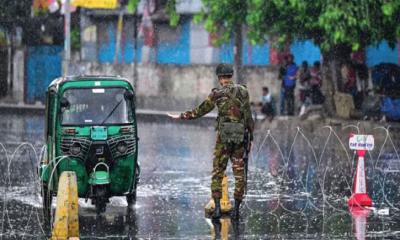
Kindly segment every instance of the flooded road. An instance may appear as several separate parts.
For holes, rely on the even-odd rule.
[[[139,157],[142,173],[138,189],[138,198],[136,208],[128,211],[125,198],[115,197],[107,207],[106,213],[98,216],[90,203],[80,199],[79,219],[81,239],[211,239],[215,238],[230,239],[350,239],[393,238],[400,237],[400,197],[398,183],[400,179],[400,167],[396,139],[388,139],[385,131],[380,129],[372,130],[377,137],[375,150],[367,155],[367,179],[368,191],[373,199],[375,210],[361,211],[350,213],[347,207],[347,199],[351,194],[354,169],[354,154],[347,149],[347,139],[350,129],[337,130],[330,128],[321,128],[317,133],[295,128],[287,130],[285,125],[271,131],[257,130],[251,158],[247,197],[241,210],[242,216],[239,222],[233,222],[227,217],[215,223],[204,217],[204,207],[210,199],[210,189],[213,147],[215,139],[213,120],[208,119],[187,123],[159,119],[138,117],[139,140]],[[46,227],[42,223],[40,191],[36,170],[43,143],[43,120],[41,115],[0,113],[0,187],[0,239],[45,239]],[[229,187],[231,199],[233,191],[233,175],[228,164]],[[399,134],[395,130],[390,136]]]

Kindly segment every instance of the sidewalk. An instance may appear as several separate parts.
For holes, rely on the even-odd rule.
[[[0,103],[0,114],[4,111],[26,112],[43,112],[44,114],[45,106],[42,104],[27,104],[21,103],[17,104],[11,103],[6,103],[2,102],[4,103]]]
[[[284,123],[285,127],[290,125],[294,130],[298,126],[302,127],[307,126],[315,121],[323,123],[327,126],[347,126],[351,125],[354,126],[362,123],[372,127],[366,129],[373,129],[376,127],[386,127],[390,126],[391,129],[400,129],[400,123],[394,122],[379,122],[358,120],[346,119],[331,117],[322,117],[318,115],[313,116],[312,108],[310,112],[311,115],[299,117],[300,116],[276,116],[272,122],[270,122],[268,120],[262,121],[266,118],[262,114],[258,114],[256,120],[263,129],[281,129]],[[45,115],[45,106],[42,104],[22,104],[0,103],[0,119],[5,111],[9,114],[11,113],[20,114],[26,114]],[[144,109],[137,109],[136,114],[139,118],[151,121],[164,121],[169,119],[167,113],[177,114],[180,112],[170,111],[172,112],[167,111]],[[204,116],[201,121],[183,121],[183,123],[192,124],[203,124],[207,126],[213,123],[217,116],[216,110]]]
[[[45,106],[42,104],[24,104],[0,103],[0,116],[3,111],[5,111],[19,113],[29,113],[44,114],[45,110]],[[166,117],[168,113],[175,114],[179,114],[179,112],[170,111],[164,111],[145,109],[136,109],[136,114],[139,115],[155,116]],[[214,120],[217,116],[216,112],[212,112],[203,117],[209,118],[213,118]]]
[[[7,103],[0,103],[0,116],[3,111],[7,111],[10,113],[25,113],[40,114],[44,114],[45,112],[45,106],[42,104],[27,104],[21,103],[17,104]],[[174,114],[178,114],[181,112],[171,111],[154,110],[148,109],[136,109],[136,114],[140,116],[168,117],[167,116],[168,113]],[[216,111],[212,111],[203,117],[211,119],[215,119],[217,117],[217,113]],[[283,116],[278,116],[274,119],[287,120],[291,117]],[[257,120],[263,120],[264,116],[258,113],[256,121]]]

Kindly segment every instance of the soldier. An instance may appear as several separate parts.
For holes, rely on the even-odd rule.
[[[206,99],[197,107],[192,110],[180,114],[179,118],[189,120],[199,118],[210,112],[216,105],[218,109],[217,126],[216,124],[217,137],[214,154],[211,189],[213,198],[215,202],[215,208],[212,217],[216,219],[221,217],[221,212],[220,201],[222,193],[222,182],[229,158],[231,159],[235,182],[235,190],[234,194],[235,202],[233,216],[236,220],[239,216],[239,208],[243,199],[245,184],[245,163],[243,158],[245,150],[244,143],[245,131],[249,134],[250,141],[252,141],[254,124],[251,113],[249,99],[249,95],[246,86],[242,85],[234,84],[232,80],[233,74],[233,70],[231,66],[224,64],[219,64],[216,69],[216,74],[218,78],[221,88],[214,88]]]

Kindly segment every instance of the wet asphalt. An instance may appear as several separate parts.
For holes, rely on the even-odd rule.
[[[353,182],[354,154],[346,148],[345,138],[349,133],[345,131],[334,132],[340,137],[331,139],[332,132],[325,130],[316,137],[313,133],[292,129],[289,135],[279,129],[269,132],[257,129],[249,167],[248,190],[239,221],[233,221],[227,216],[217,223],[205,218],[204,207],[210,199],[210,189],[213,149],[215,134],[212,119],[189,122],[171,121],[165,118],[138,116],[139,144],[139,159],[143,173],[138,188],[138,199],[134,209],[128,209],[125,198],[113,197],[104,214],[96,215],[94,206],[80,198],[79,218],[81,239],[358,239],[391,239],[400,238],[400,198],[398,185],[400,173],[400,167],[396,141],[377,143],[380,147],[367,158],[367,179],[368,191],[373,199],[375,209],[350,213],[346,200],[350,195]],[[36,171],[41,149],[44,144],[43,131],[44,123],[42,114],[15,113],[11,111],[0,113],[0,223],[0,239],[46,239],[49,230],[43,223],[39,186]],[[228,164],[230,197],[233,192],[233,181],[232,172]]]

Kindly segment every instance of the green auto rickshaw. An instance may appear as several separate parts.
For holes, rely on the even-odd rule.
[[[104,212],[111,196],[125,196],[129,207],[135,204],[137,185],[139,180],[140,168],[138,161],[138,139],[135,109],[135,92],[129,81],[121,77],[97,76],[75,76],[55,79],[49,86],[46,93],[45,136],[47,150],[43,155],[39,169],[39,173],[42,187],[44,216],[49,217],[51,206],[51,199],[57,193],[58,179],[63,171],[72,171],[76,172],[79,198],[90,199],[95,206],[97,214]]]

